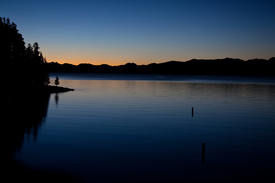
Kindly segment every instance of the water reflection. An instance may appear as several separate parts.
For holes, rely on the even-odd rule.
[[[42,125],[45,121],[47,114],[48,107],[50,94],[22,93],[18,93],[15,95],[11,95],[6,98],[6,106],[1,108],[4,110],[4,114],[3,119],[5,119],[4,127],[5,131],[9,138],[5,139],[5,146],[4,150],[5,156],[5,160],[9,160],[12,158],[15,151],[20,149],[23,143],[25,135],[28,141],[32,138],[33,141],[36,141],[38,133]]]
[[[53,98],[55,98],[56,108],[58,106],[59,94],[57,93],[55,93],[55,97]]]
[[[28,168],[25,164],[20,162],[16,156],[21,150],[25,143],[31,141],[36,142],[38,137],[40,133],[41,127],[45,125],[47,114],[49,104],[50,94],[41,92],[40,93],[30,92],[23,92],[19,93],[17,90],[17,93],[11,92],[4,100],[5,107],[2,105],[3,114],[2,118],[6,122],[1,123],[4,134],[4,138],[1,138],[1,160],[2,175],[0,180],[4,182],[25,182],[23,181],[32,182],[38,182],[42,181],[49,182],[60,182],[66,181],[81,182],[77,179],[69,175],[63,173],[48,171],[44,171]]]
[[[198,182],[206,180],[217,182],[236,181],[240,177],[244,180],[252,173],[254,178],[261,179],[261,175],[271,178],[269,171],[274,170],[274,160],[272,159],[274,150],[274,112],[275,86],[256,84],[192,83],[169,81],[114,81],[69,80],[61,82],[77,91],[62,95],[54,94],[49,105],[47,123],[35,144],[26,144],[20,155],[22,160],[27,160],[29,166],[60,170],[78,175],[89,182],[95,181],[100,182],[124,181],[133,182],[155,181],[174,182],[181,181]],[[262,173],[257,167],[262,167],[267,172]],[[31,135],[33,130],[28,131]],[[62,100],[58,99],[62,96]]]

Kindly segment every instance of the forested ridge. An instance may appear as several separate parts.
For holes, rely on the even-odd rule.
[[[138,65],[134,63],[128,63],[124,65],[115,66],[111,66],[106,64],[99,65],[85,64],[73,65],[68,63],[62,64],[56,62],[46,63],[47,70],[51,72],[73,72],[96,73],[131,73],[154,74],[184,74],[207,75],[257,75],[274,76],[275,74],[274,70],[275,66],[275,56],[267,60],[263,59],[253,59],[245,61],[240,59],[227,58],[221,59],[206,60],[202,59],[193,59],[185,62],[179,61],[171,61],[160,63],[153,63],[146,65]]]

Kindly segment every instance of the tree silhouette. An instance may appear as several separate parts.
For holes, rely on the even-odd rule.
[[[55,81],[56,82],[54,82],[56,86],[59,85],[59,79],[57,75]]]
[[[8,86],[12,87],[16,87],[26,85],[38,86],[47,85],[50,83],[49,79],[49,75],[45,68],[46,58],[43,57],[42,52],[39,51],[39,46],[37,42],[34,43],[32,47],[30,43],[26,48],[24,40],[22,36],[18,31],[17,27],[15,23],[11,23],[9,18],[5,18],[0,17],[0,60],[2,61],[2,65],[5,71],[5,81]],[[21,78],[27,78],[27,80]]]

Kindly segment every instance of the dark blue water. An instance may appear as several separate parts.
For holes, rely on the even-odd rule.
[[[59,94],[52,94],[50,100],[45,122],[39,131],[36,141],[26,138],[21,151],[16,154],[16,159],[28,167],[34,169],[67,173],[87,182],[222,182],[248,182],[274,180],[273,173],[275,169],[275,91],[274,78],[240,77],[189,76],[137,75],[110,75],[98,74],[94,75],[74,74],[58,74],[60,78],[60,86],[73,87],[76,91]],[[51,75],[54,79],[57,73]],[[205,150],[201,147],[205,144]],[[192,116],[192,106],[194,111]]]

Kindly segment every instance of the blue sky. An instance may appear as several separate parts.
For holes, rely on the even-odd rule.
[[[9,17],[11,21],[15,22],[26,43],[38,42],[42,51],[48,62],[54,61],[56,62],[77,64],[82,63],[120,65],[129,62],[134,62],[138,64],[158,63],[173,60],[185,61],[195,58],[202,58],[206,59],[231,57],[244,59],[261,58],[267,59],[275,55],[275,0],[252,1],[236,0],[227,1],[223,0],[189,0],[111,0],[92,0],[88,1],[82,0],[73,1],[55,0],[40,1],[24,0],[0,0],[0,17]]]

